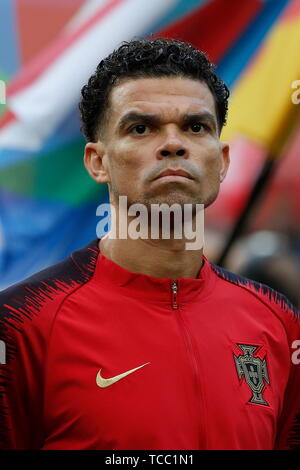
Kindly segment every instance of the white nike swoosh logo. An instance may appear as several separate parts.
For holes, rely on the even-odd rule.
[[[118,375],[114,377],[108,378],[106,379],[101,376],[101,370],[103,369],[100,369],[97,375],[96,380],[97,385],[101,388],[105,388],[111,385],[130,374],[150,363],[151,362],[149,362],[142,365],[123,373]]]

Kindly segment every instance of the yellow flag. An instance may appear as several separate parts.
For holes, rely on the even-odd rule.
[[[296,0],[290,6],[283,17],[273,28],[259,53],[250,65],[233,90],[229,106],[228,124],[224,128],[221,139],[231,142],[236,136],[243,135],[265,148],[270,156],[278,156],[300,113],[300,1]]]

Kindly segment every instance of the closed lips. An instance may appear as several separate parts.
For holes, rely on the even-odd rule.
[[[179,176],[184,177],[190,179],[192,179],[192,177],[190,174],[183,170],[175,170],[167,169],[158,175],[155,179],[156,179],[167,176]]]

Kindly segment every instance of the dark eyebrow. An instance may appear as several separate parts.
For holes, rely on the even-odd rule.
[[[197,113],[187,114],[183,116],[183,121],[184,125],[186,125],[195,122],[206,122],[210,124],[213,129],[213,130],[217,131],[217,123],[215,118],[214,115],[208,112],[204,112],[202,113]]]
[[[142,122],[147,125],[153,125],[157,124],[161,122],[161,120],[158,115],[141,112],[133,111],[129,111],[129,112],[123,115],[120,119],[118,124],[118,128],[121,130],[125,128],[128,125],[135,122]]]
[[[135,111],[130,111],[121,117],[118,124],[118,128],[121,130],[127,126],[132,123],[138,122],[142,122],[147,125],[152,126],[160,124],[162,120],[158,115],[154,114]],[[217,123],[214,115],[206,111],[202,113],[191,113],[183,115],[181,118],[182,125],[187,125],[193,122],[207,122],[212,126],[213,130],[217,131]]]

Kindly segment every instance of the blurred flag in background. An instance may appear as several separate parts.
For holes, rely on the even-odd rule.
[[[20,280],[41,269],[62,259],[72,251],[83,246],[96,236],[96,206],[108,200],[107,189],[91,180],[83,167],[84,140],[80,133],[78,106],[81,89],[100,61],[123,41],[152,34],[186,40],[205,51],[217,66],[217,71],[232,90],[231,107],[228,122],[222,137],[230,142],[232,149],[232,165],[217,202],[207,212],[207,223],[225,232],[235,221],[265,159],[282,157],[282,170],[278,171],[272,202],[265,203],[260,216],[260,224],[271,223],[278,191],[282,201],[283,188],[289,187],[286,204],[289,208],[289,223],[296,231],[299,227],[300,204],[297,195],[300,191],[298,150],[300,141],[299,106],[292,103],[292,82],[300,78],[300,0],[163,0],[43,0],[1,0],[0,5],[0,77],[7,85],[6,105],[0,106],[0,289]]]

